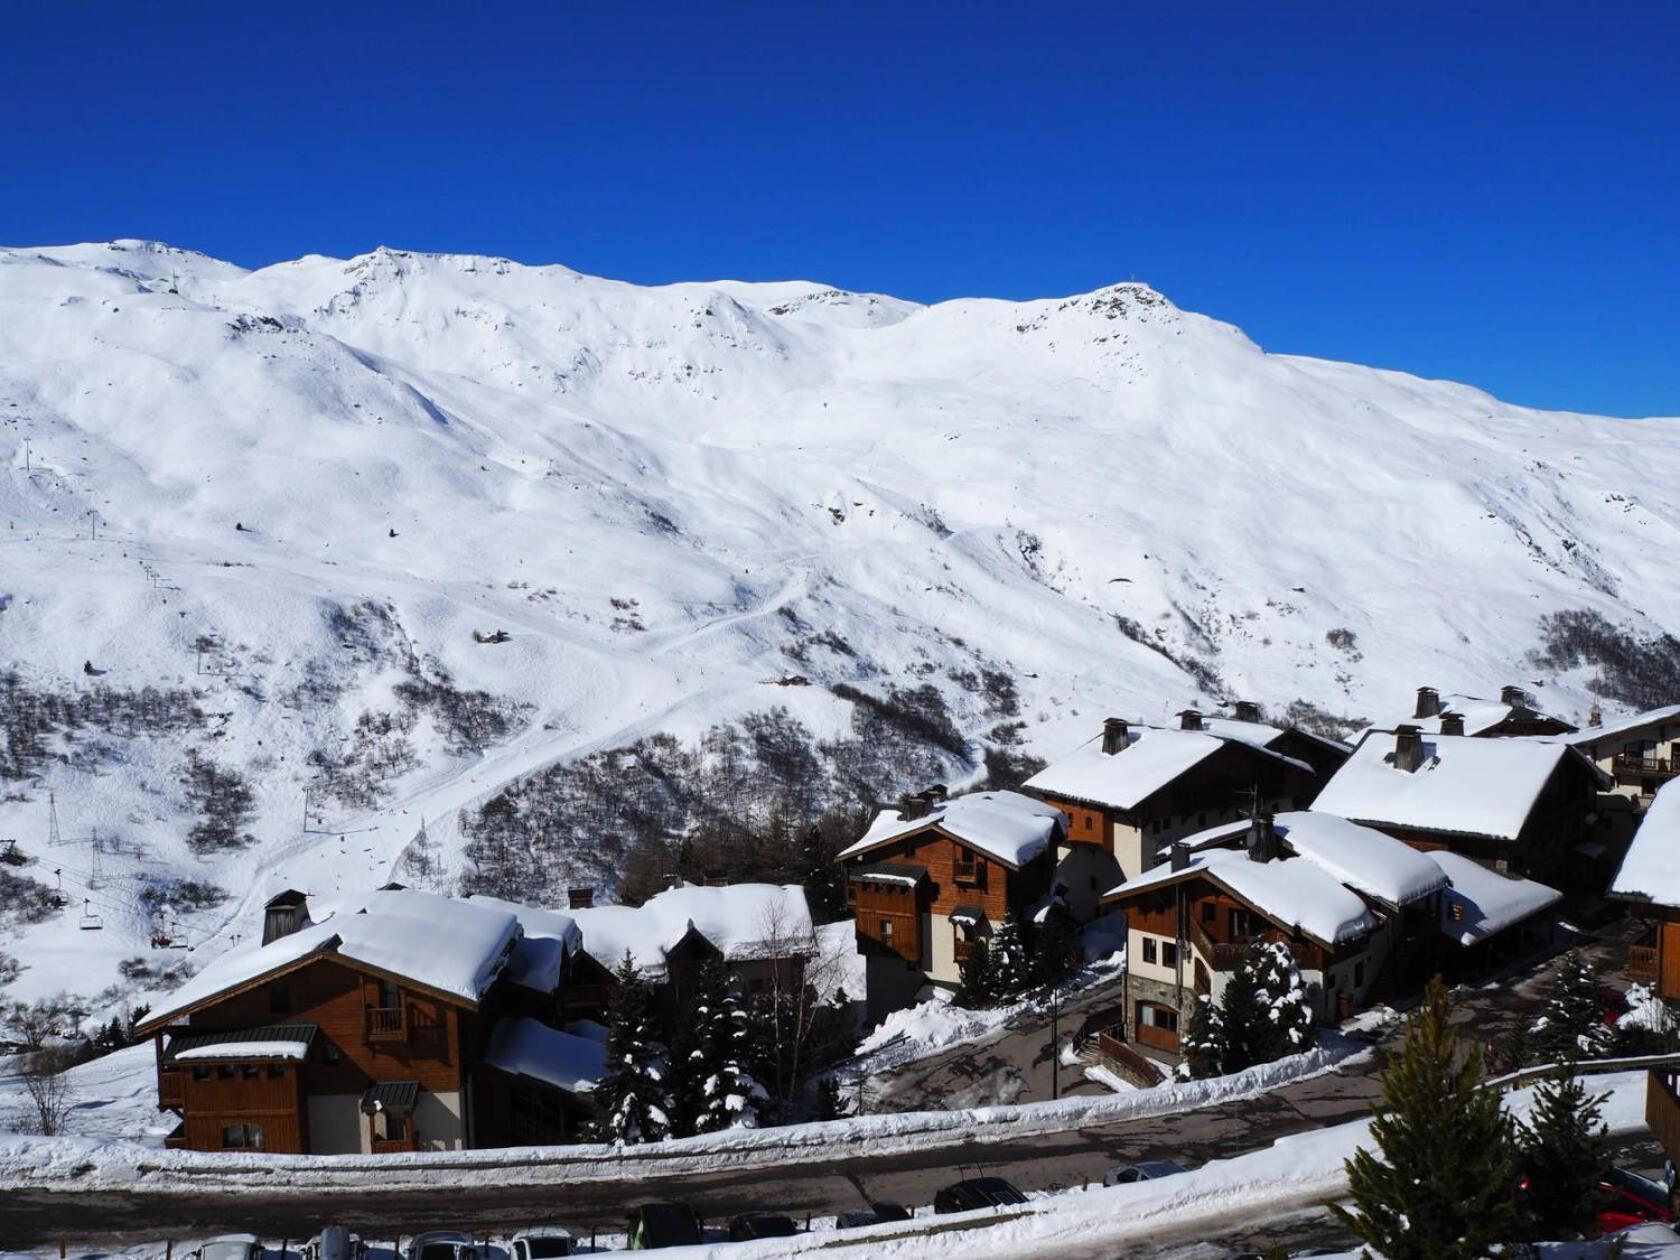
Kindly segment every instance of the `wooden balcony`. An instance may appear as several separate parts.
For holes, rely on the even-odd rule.
[[[1643,984],[1655,984],[1660,977],[1659,950],[1656,945],[1637,944],[1629,946],[1627,969],[1630,980]]]
[[[1647,1124],[1671,1161],[1680,1160],[1680,1097],[1676,1094],[1677,1074],[1673,1067],[1661,1067],[1648,1069],[1646,1108],[1645,1116]]]
[[[411,1129],[409,1135],[401,1138],[388,1139],[375,1137],[371,1139],[371,1154],[386,1154],[406,1152],[411,1152],[417,1150],[417,1136]]]
[[[1135,1038],[1140,1045],[1177,1053],[1180,1047],[1179,1032],[1146,1024],[1138,1024],[1135,1030]]]
[[[1646,779],[1671,779],[1680,774],[1680,762],[1673,758],[1661,758],[1636,755],[1620,754],[1612,758],[1612,774],[1618,783],[1640,782]]]
[[[407,1028],[404,1007],[364,1007],[366,1039],[371,1042],[407,1041]]]

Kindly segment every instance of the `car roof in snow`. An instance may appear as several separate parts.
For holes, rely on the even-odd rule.
[[[1566,742],[1576,745],[1592,744],[1602,739],[1612,739],[1632,733],[1648,725],[1659,725],[1680,721],[1680,703],[1641,712],[1595,727],[1589,727],[1569,735],[1556,737]]]
[[[1542,791],[1561,762],[1579,754],[1567,744],[1549,738],[1503,739],[1423,734],[1423,763],[1411,773],[1394,766],[1395,733],[1375,730],[1365,734],[1346,763],[1336,771],[1314,801],[1314,810],[1359,821],[1516,840]]]
[[[486,1063],[512,1075],[526,1076],[574,1094],[588,1092],[603,1075],[606,1047],[599,1041],[555,1029],[528,1017],[504,1017],[495,1024],[485,1056]]]
[[[350,898],[328,908],[309,925],[264,945],[239,946],[217,958],[170,995],[165,1004],[140,1027],[142,1031],[157,1028],[197,1007],[279,971],[293,967],[317,955],[336,957],[470,1005],[476,1005],[507,963],[520,936],[519,920],[512,914],[465,901],[413,890],[393,889]]]
[[[1519,923],[1563,899],[1560,892],[1536,881],[1505,876],[1470,859],[1443,849],[1427,854],[1447,875],[1452,885],[1442,902],[1440,932],[1462,945],[1469,946]]]
[[[1630,843],[1609,891],[1614,895],[1648,900],[1657,904],[1680,908],[1680,779],[1672,779],[1657,791]]]
[[[814,948],[814,928],[802,886],[753,883],[716,887],[687,884],[659,893],[639,907],[608,905],[572,911],[582,932],[584,950],[605,967],[613,970],[628,952],[638,971],[652,975],[663,973],[666,952],[679,943],[691,928],[704,936],[730,961],[769,957],[790,948],[803,954]]]
[[[1113,754],[1103,752],[1103,735],[1098,735],[1027,780],[1026,786],[1052,796],[1130,810],[1225,746],[1237,744],[1310,773],[1312,767],[1294,758],[1287,757],[1249,739],[1228,738],[1214,733],[1153,726],[1130,725],[1125,747]]]
[[[1048,850],[1059,828],[1066,824],[1061,810],[1042,801],[1011,791],[967,793],[931,804],[926,814],[906,819],[897,809],[882,810],[861,838],[841,852],[838,859],[845,860],[933,827],[971,848],[1016,869]]]

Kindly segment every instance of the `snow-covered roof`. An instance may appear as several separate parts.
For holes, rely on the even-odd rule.
[[[1289,926],[1328,946],[1360,938],[1380,923],[1362,899],[1316,863],[1305,858],[1277,859],[1265,862],[1250,860],[1246,850],[1207,848],[1191,855],[1186,870],[1174,871],[1168,866],[1157,867],[1112,890],[1109,895],[1131,894],[1186,878],[1189,873],[1204,875],[1283,926]]]
[[[466,899],[469,903],[512,914],[519,920],[525,938],[546,938],[560,941],[568,953],[576,951],[581,945],[581,931],[571,913],[536,908],[512,901],[481,894],[473,894]]]
[[[315,954],[332,954],[407,980],[420,987],[476,1004],[503,970],[520,936],[519,920],[511,914],[466,901],[413,890],[389,889],[350,899],[316,915],[314,923],[265,945],[254,944],[225,952],[172,993],[162,1008],[148,1018],[142,1028],[153,1028],[221,994],[239,988]]]
[[[176,1052],[172,1057],[178,1061],[203,1060],[230,1058],[283,1058],[301,1060],[306,1057],[309,1042],[293,1040],[289,1041],[250,1041],[222,1042],[193,1047]]]
[[[227,1059],[271,1058],[304,1059],[319,1027],[311,1022],[290,1022],[241,1029],[195,1034],[188,1032],[168,1036],[165,1048],[165,1059],[180,1061]]]
[[[1680,907],[1680,779],[1673,779],[1660,788],[1645,813],[1611,885],[1611,894],[1646,899],[1660,905]]]
[[[560,940],[548,937],[535,937],[525,936],[518,941],[511,956],[508,967],[508,977],[514,984],[541,993],[553,993],[559,988],[567,949]]]
[[[1525,702],[1517,703],[1460,694],[1444,694],[1439,697],[1440,713],[1430,717],[1402,716],[1394,724],[1416,725],[1427,734],[1440,734],[1443,717],[1452,713],[1462,718],[1465,736],[1478,736],[1513,718],[1548,719],[1566,726],[1572,725]],[[1392,728],[1372,727],[1372,731]]]
[[[1546,739],[1498,739],[1424,734],[1422,764],[1412,772],[1394,766],[1395,733],[1371,730],[1361,740],[1346,763],[1336,771],[1314,801],[1314,810],[1360,821],[1437,831],[1464,833],[1515,840],[1539,796],[1562,760],[1579,755],[1566,744]]]
[[[1027,780],[1026,787],[1052,795],[1119,809],[1131,809],[1228,744],[1240,742],[1262,754],[1311,773],[1310,765],[1277,753],[1251,739],[1227,739],[1213,733],[1175,728],[1131,725],[1125,746],[1113,754],[1103,752],[1103,738],[1100,734]],[[1259,724],[1234,723],[1239,726],[1254,727]]]
[[[1473,945],[1528,918],[1563,899],[1560,892],[1536,881],[1506,876],[1450,851],[1438,850],[1426,855],[1446,874],[1452,885],[1443,900],[1440,929],[1444,935],[1462,945]],[[1462,917],[1454,918],[1455,906]]]
[[[1260,749],[1273,750],[1281,739],[1292,732],[1301,737],[1330,749],[1346,753],[1351,748],[1346,743],[1296,727],[1280,727],[1267,722],[1243,720],[1227,716],[1202,714],[1200,718],[1202,730],[1210,734],[1244,743]]]
[[[485,1056],[485,1063],[510,1074],[526,1076],[574,1094],[588,1092],[603,1075],[606,1047],[596,1040],[551,1028],[531,1018],[507,1017],[496,1022]]]
[[[652,975],[664,971],[666,953],[694,927],[731,961],[769,957],[789,951],[808,952],[814,948],[814,929],[803,888],[797,885],[746,884],[712,887],[687,884],[658,894],[639,907],[601,906],[573,911],[583,938],[583,949],[604,966],[615,969],[628,951],[638,970]]]
[[[838,855],[842,861],[933,826],[979,852],[1017,868],[1038,857],[1050,847],[1059,828],[1066,825],[1060,809],[1013,791],[967,793],[932,805],[926,814],[906,819],[898,810],[882,810],[862,837]]]
[[[1646,711],[1594,727],[1589,727],[1569,735],[1556,737],[1575,745],[1590,745],[1605,739],[1616,739],[1626,735],[1630,735],[1644,727],[1680,722],[1680,703]]]

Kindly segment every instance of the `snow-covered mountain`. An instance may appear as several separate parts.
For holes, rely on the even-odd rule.
[[[1157,722],[1186,703],[1250,697],[1280,711],[1382,721],[1407,711],[1419,683],[1478,695],[1520,681],[1552,712],[1579,717],[1598,690],[1614,711],[1665,687],[1680,630],[1680,420],[1625,421],[1512,407],[1465,386],[1263,351],[1238,331],[1131,283],[1064,300],[913,303],[808,283],[632,285],[492,258],[379,251],[348,261],[313,256],[254,271],[155,243],[0,250],[0,668],[0,833],[37,861],[4,872],[64,888],[70,914],[0,913],[0,947],[27,964],[11,996],[101,988],[125,958],[180,959],[148,948],[154,929],[212,950],[251,924],[253,900],[289,883],[327,894],[414,872],[421,821],[420,878],[446,885],[462,871],[459,812],[538,769],[666,732],[690,746],[710,727],[783,707],[813,740],[879,747],[858,696],[881,698],[932,750],[900,771],[978,777],[985,748],[1054,756],[1111,713]],[[548,884],[613,883],[627,843],[619,819],[539,855]],[[183,879],[217,884],[230,895],[202,909]],[[65,843],[48,847],[50,791]],[[78,931],[84,896],[102,931]],[[155,982],[131,964],[127,992]]]

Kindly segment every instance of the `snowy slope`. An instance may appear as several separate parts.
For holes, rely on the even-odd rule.
[[[141,890],[193,877],[230,891],[221,906],[160,917],[165,928],[212,952],[251,927],[255,899],[289,884],[326,895],[384,881],[425,820],[444,883],[459,869],[458,810],[547,763],[663,731],[691,740],[713,722],[785,704],[820,739],[846,733],[852,706],[824,686],[936,685],[972,747],[949,775],[975,774],[987,739],[1051,756],[1078,744],[1108,712],[1156,722],[1188,701],[1240,696],[1360,718],[1403,710],[1419,683],[1484,695],[1503,682],[1545,683],[1542,708],[1584,714],[1590,667],[1551,677],[1528,662],[1544,613],[1588,608],[1640,638],[1680,630],[1680,420],[1621,421],[1509,407],[1474,389],[1358,367],[1268,354],[1230,326],[1180,310],[1144,285],[1121,285],[1064,301],[911,303],[801,282],[640,287],[499,259],[380,250],[349,262],[313,256],[251,272],[166,245],[126,242],[0,251],[0,660],[36,693],[74,697],[100,686],[194,690],[204,721],[158,734],[120,723],[50,738],[54,758],[0,784],[0,830],[38,860],[31,873],[104,918],[102,932],[79,932],[76,914],[0,929],[0,947],[28,964],[10,996],[100,989],[129,955],[164,963]],[[181,782],[188,752],[241,775],[254,794],[247,847],[196,855],[185,840],[195,815]],[[316,795],[306,832],[303,793],[328,760],[396,747],[368,799]],[[447,714],[475,691],[503,720],[488,738],[452,735]],[[355,724],[395,713],[411,725],[382,744]],[[56,793],[66,845],[47,848],[47,791]],[[1014,677],[1018,702],[976,684],[988,669]],[[581,854],[580,879],[611,878]],[[93,829],[107,845],[94,882]]]

